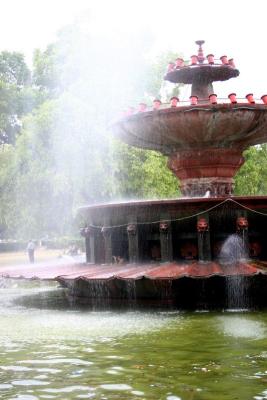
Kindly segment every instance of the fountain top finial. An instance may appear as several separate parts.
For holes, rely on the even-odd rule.
[[[168,67],[168,71],[164,77],[164,79],[173,83],[179,83],[190,84],[192,85],[191,94],[197,96],[201,99],[207,100],[210,94],[214,93],[212,86],[212,83],[216,81],[224,81],[239,75],[239,71],[235,67],[234,63],[227,60],[221,60],[221,63],[214,63],[214,56],[209,58],[210,54],[207,57],[207,62],[205,62],[206,56],[205,58],[202,46],[205,42],[204,40],[198,40],[194,42],[199,46],[197,55],[191,56],[191,63],[186,63],[182,65],[177,63]],[[213,60],[209,59],[213,57]]]
[[[201,46],[206,42],[203,40],[198,40],[194,42],[196,43],[196,44],[200,46]]]
[[[197,40],[195,43],[199,46],[198,53],[198,60],[201,65],[203,63],[205,58],[204,55],[203,51],[202,46],[205,42],[204,40]]]

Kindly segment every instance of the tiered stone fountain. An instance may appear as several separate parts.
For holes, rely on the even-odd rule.
[[[167,200],[138,201],[88,206],[79,209],[85,221],[80,233],[85,237],[87,262],[66,271],[56,278],[64,286],[70,289],[73,296],[96,305],[119,304],[156,304],[161,306],[167,304],[184,308],[238,306],[267,306],[267,238],[266,231],[267,197],[233,197],[233,177],[244,161],[242,153],[249,146],[267,142],[267,95],[262,96],[261,100],[255,101],[251,93],[241,100],[232,92],[227,99],[219,99],[213,89],[213,82],[227,80],[240,75],[233,62],[225,56],[216,61],[211,53],[205,57],[202,50],[203,41],[198,41],[198,54],[191,57],[190,63],[180,59],[169,64],[165,79],[171,82],[192,85],[190,100],[182,102],[174,96],[169,104],[163,104],[156,98],[151,109],[142,103],[136,113],[132,109],[112,125],[113,134],[130,145],[158,151],[168,156],[168,166],[179,179],[183,198]],[[229,303],[229,286],[232,293],[237,281],[242,283],[243,289],[239,291],[245,299]],[[33,273],[38,276],[38,270]]]
[[[233,177],[244,161],[242,153],[249,146],[265,142],[267,135],[267,121],[266,104],[256,104],[253,99],[237,102],[235,94],[230,95],[232,101],[219,103],[213,89],[213,81],[224,81],[238,76],[239,72],[233,64],[233,59],[230,64],[226,56],[221,57],[222,62],[216,63],[213,56],[204,57],[202,47],[203,41],[198,41],[199,47],[198,56],[191,56],[192,61],[185,65],[183,61],[177,61],[177,65],[170,63],[165,80],[175,83],[191,84],[191,104],[174,107],[161,108],[157,110],[131,115],[119,121],[113,126],[113,130],[117,136],[130,145],[159,151],[169,156],[168,166],[179,179],[183,196],[202,196],[208,191],[213,196],[225,197],[233,194]]]
[[[112,125],[113,134],[130,145],[158,151],[168,156],[168,166],[179,179],[181,190],[184,197],[175,200],[141,201],[89,206],[80,210],[87,224],[80,230],[86,241],[88,273],[70,280],[62,278],[61,283],[73,289],[74,295],[89,298],[115,300],[127,304],[134,300],[135,304],[155,301],[160,305],[171,303],[178,307],[227,307],[227,281],[241,277],[246,280],[246,305],[267,305],[265,293],[267,286],[266,272],[267,248],[265,221],[267,213],[267,197],[233,197],[233,177],[244,161],[242,152],[251,145],[265,143],[267,139],[267,95],[262,96],[261,100],[255,101],[251,93],[241,100],[232,92],[227,99],[218,99],[213,89],[213,82],[227,80],[240,75],[233,62],[224,55],[217,61],[212,54],[204,56],[202,46],[205,41],[198,41],[198,55],[191,56],[190,63],[178,58],[175,63],[170,63],[164,79],[174,83],[192,84],[191,95],[189,101],[181,102],[174,96],[167,105],[156,99],[150,109],[142,102],[135,113],[133,108]],[[233,243],[241,243],[244,251],[227,253]],[[237,306],[244,305],[244,301],[239,301]],[[236,258],[235,253],[244,255]],[[222,247],[226,239],[228,245]]]

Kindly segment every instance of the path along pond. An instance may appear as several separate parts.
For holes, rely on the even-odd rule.
[[[1,284],[0,293],[0,399],[18,399],[22,400],[49,399],[112,399],[135,400],[139,399],[190,400],[226,400],[267,399],[267,311],[255,312],[250,311],[236,312],[229,310],[218,312],[143,311],[129,310],[118,311],[106,310],[97,311],[65,307],[63,291],[54,284],[44,284],[29,282],[3,280]]]

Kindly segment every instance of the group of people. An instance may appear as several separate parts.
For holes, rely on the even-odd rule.
[[[34,263],[35,261],[35,252],[36,246],[34,241],[32,240],[30,240],[27,245],[26,250],[28,254],[29,261],[30,263]],[[73,256],[78,255],[79,251],[79,250],[76,245],[73,245],[68,249],[67,254]]]

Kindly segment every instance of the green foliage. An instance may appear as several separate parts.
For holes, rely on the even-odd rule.
[[[159,153],[130,147],[112,138],[107,128],[112,119],[121,111],[142,101],[150,102],[154,97],[161,97],[163,101],[179,93],[179,86],[163,82],[167,64],[179,56],[169,51],[149,62],[147,55],[153,43],[153,39],[149,34],[139,31],[124,37],[114,31],[107,36],[90,31],[90,23],[69,26],[60,33],[55,43],[50,44],[44,51],[35,50],[32,77],[21,53],[0,52],[0,237],[9,236],[28,239],[32,237],[72,235],[77,229],[75,217],[78,206],[93,203],[125,198],[135,199],[176,197],[180,195],[177,180],[166,166],[167,159]],[[246,161],[235,178],[235,195],[267,194],[267,145],[251,147],[244,154]]]
[[[55,45],[50,44],[46,50],[42,51],[39,49],[35,49],[33,57],[33,83],[48,95],[51,95],[58,91],[60,75],[58,68],[57,57],[57,53]]]
[[[51,179],[53,176],[50,165],[50,160],[47,143],[49,140],[49,121],[47,117],[49,113],[49,107],[45,103],[41,108],[32,115],[28,116],[24,121],[24,126],[21,134],[17,141],[12,162],[9,168],[12,175],[12,186],[9,195],[10,201],[13,207],[5,212],[4,214],[8,221],[8,231],[17,237],[24,237],[28,238],[37,234],[37,230],[41,228],[45,229],[45,225],[51,223],[49,216],[52,210],[50,203],[51,193]]]
[[[44,246],[49,249],[66,249],[72,246],[74,246],[78,249],[82,249],[84,250],[85,245],[84,240],[82,237],[76,238],[78,237],[57,237],[59,238],[49,239],[43,239],[41,240],[42,246]]]
[[[23,238],[64,235],[76,233],[78,227],[74,224],[77,207],[89,203],[109,201],[115,198],[158,198],[178,196],[177,181],[166,167],[166,158],[155,152],[132,148],[112,139],[107,127],[111,120],[124,108],[139,103],[146,95],[153,96],[159,92],[167,62],[167,56],[157,60],[155,65],[147,62],[147,52],[151,45],[151,37],[135,33],[128,37],[102,37],[75,25],[61,32],[56,43],[49,45],[45,51],[35,50],[32,83],[29,84],[30,75],[24,64],[23,57],[3,57],[2,79],[0,75],[0,135],[2,131],[3,150],[0,154],[0,204],[0,236]],[[153,82],[148,79],[156,74],[157,78]],[[12,143],[11,147],[5,143]]]
[[[32,110],[39,101],[39,96],[35,88],[30,86],[31,82],[31,76],[30,71],[24,60],[24,56],[20,53],[4,51],[0,53],[0,144],[3,143],[15,144],[16,137],[17,137],[21,130],[21,119],[23,115]]]
[[[30,82],[30,71],[25,63],[23,54],[16,52],[12,52],[4,51],[0,53],[0,82],[10,85],[14,85],[20,87],[27,86]]]
[[[15,214],[14,205],[14,194],[15,186],[14,188],[15,171],[13,167],[14,165],[15,152],[13,147],[9,145],[2,145],[0,148],[0,236],[7,232],[12,219]]]
[[[108,37],[96,36],[91,32],[74,25],[62,31],[56,42],[43,51],[36,50],[34,55],[33,78],[31,84],[30,73],[21,54],[4,52],[0,54],[0,142],[2,146],[0,150],[0,237],[14,237],[24,239],[77,234],[78,228],[75,218],[77,207],[90,203],[110,201],[116,199],[167,198],[180,196],[177,180],[166,166],[167,158],[156,152],[133,148],[112,138],[107,128],[114,117],[125,108],[161,95],[167,99],[172,95],[178,95],[178,85],[161,85],[168,63],[179,55],[171,53],[160,55],[155,61],[148,63],[147,52],[151,45],[151,38],[140,33],[127,37]],[[235,178],[237,195],[267,194],[267,146],[250,147],[245,153],[246,162]]]
[[[155,58],[151,63],[149,76],[147,80],[147,84],[146,91],[150,94],[155,98],[160,98],[164,96],[168,102],[170,97],[179,95],[179,89],[183,84],[173,84],[163,80],[165,73],[166,75],[167,66],[169,62],[173,62],[179,55],[176,53],[169,51],[168,52],[162,53]]]
[[[0,242],[0,253],[8,252],[21,251],[25,250],[27,246],[27,242],[25,241],[2,241],[4,242]]]
[[[244,165],[240,169],[235,178],[235,195],[267,195],[267,146],[265,143],[264,145],[251,147],[244,152],[245,161]]]
[[[177,180],[171,172],[166,168],[167,158],[156,152],[141,149],[133,148],[122,143],[114,140],[113,144],[115,156],[114,165],[115,165],[114,176],[116,183],[118,197],[133,199],[142,198],[158,198],[177,197],[180,193],[178,190],[178,185]]]

